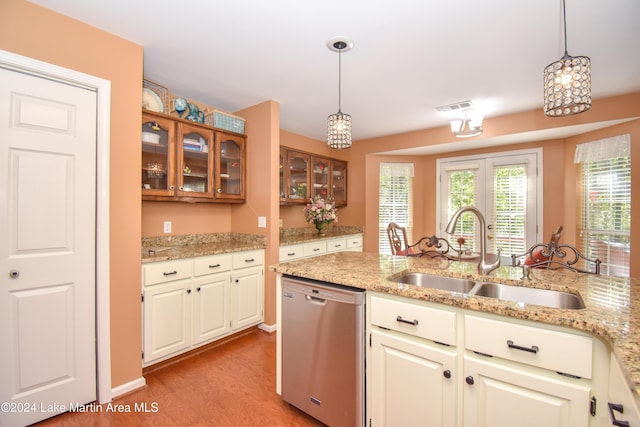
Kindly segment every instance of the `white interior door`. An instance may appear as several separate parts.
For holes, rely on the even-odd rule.
[[[26,425],[68,410],[70,406],[94,401],[96,397],[95,283],[96,185],[96,95],[95,91],[23,73],[0,68],[0,216],[0,343],[0,402],[8,406],[0,412],[0,426]]]

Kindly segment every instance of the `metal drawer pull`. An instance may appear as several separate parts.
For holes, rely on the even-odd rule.
[[[319,248],[314,248],[313,251],[318,251],[321,249]]]
[[[294,252],[290,253],[287,253],[287,256],[293,256],[297,254]]]
[[[171,272],[167,272],[163,273],[164,276],[168,276],[177,274],[177,270],[176,272],[175,270]]]
[[[621,420],[616,419],[614,412],[615,411],[619,412],[621,414],[625,413],[624,412],[623,406],[622,404],[618,404],[610,403],[609,401],[608,405],[611,421],[612,419],[612,425],[622,427],[629,427],[630,425],[631,424],[627,421]]]
[[[214,265],[209,265],[209,268],[217,268],[221,267],[221,263],[220,265],[219,263]]]
[[[517,345],[515,345],[513,341],[509,340],[507,342],[508,347],[514,349],[520,350],[533,353],[535,354],[539,351],[539,347],[535,345],[529,348],[530,347],[524,347]]]
[[[418,319],[411,321],[403,319],[399,314],[396,319],[399,322],[408,324],[416,326],[418,325]]]
[[[245,259],[245,261],[246,263],[255,262],[255,259],[253,258],[249,259]]]

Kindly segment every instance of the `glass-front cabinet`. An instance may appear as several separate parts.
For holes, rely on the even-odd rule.
[[[311,197],[315,197],[317,196],[326,199],[329,195],[329,178],[330,160],[312,155],[311,160],[312,167],[311,174]]]
[[[215,186],[216,198],[223,199],[231,199],[244,200],[245,196],[245,138],[221,132],[216,132],[216,152],[215,175]]]
[[[144,110],[142,116],[142,200],[164,201],[242,203],[245,199],[246,149],[245,136],[216,129],[210,126]]]
[[[157,196],[162,197],[173,196],[175,188],[175,158],[173,154],[175,149],[174,144],[175,139],[174,134],[174,122],[168,119],[147,114],[143,114],[142,127],[142,189],[143,195]]]
[[[335,203],[338,206],[345,206],[347,203],[347,162],[338,160],[331,160],[331,169],[330,173],[331,183],[331,193]]]
[[[308,191],[309,183],[309,175],[310,155],[304,153],[293,151],[287,151],[284,175],[285,183],[284,187],[285,195],[285,199],[287,203],[295,203],[306,204],[310,196]]]
[[[321,156],[282,146],[280,150],[280,204],[306,204],[310,198],[317,196],[324,198],[332,197],[338,206],[345,206],[347,202],[347,161]]]
[[[213,179],[212,175],[213,167],[213,153],[210,149],[214,143],[214,134],[213,130],[207,129],[194,124],[182,123],[178,123],[178,161],[179,167],[177,196],[182,197],[205,198],[213,198]]]

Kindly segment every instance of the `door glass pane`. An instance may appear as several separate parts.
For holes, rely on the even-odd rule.
[[[168,136],[168,129],[155,121],[145,121],[142,126],[142,185],[143,191],[162,190],[168,190],[169,187],[167,169],[169,165]]]
[[[317,197],[325,198],[329,195],[328,191],[329,175],[329,161],[325,159],[316,158],[312,158],[312,163],[313,163],[311,176],[313,189],[312,190],[312,197],[319,196]]]
[[[289,199],[296,200],[305,200],[309,198],[307,191],[308,163],[308,157],[306,158],[302,156],[292,155],[288,160],[289,173],[290,187],[289,185],[290,190]]]
[[[458,209],[465,206],[476,206],[477,169],[469,170],[457,170],[451,171],[448,175],[448,186],[447,221],[453,216]],[[474,246],[474,238],[476,231],[476,223],[475,216],[469,212],[465,212],[459,219],[454,233],[451,237],[450,243],[457,249],[468,249],[473,250]],[[464,243],[460,245],[458,239],[464,238]]]
[[[181,172],[182,180],[182,191],[189,192],[209,192],[209,165],[208,142],[206,136],[202,135],[197,132],[192,132],[184,135],[183,140],[183,163]]]
[[[239,144],[232,140],[221,141],[220,148],[220,184],[221,192],[225,194],[232,194],[237,195],[241,194],[241,175],[242,167],[241,148]]]
[[[502,254],[523,254],[526,250],[526,231],[525,226],[527,210],[527,164],[518,165],[494,166],[493,171],[494,188],[492,204],[493,211],[489,218],[494,227],[493,238],[488,244],[488,249],[493,252],[499,248]]]

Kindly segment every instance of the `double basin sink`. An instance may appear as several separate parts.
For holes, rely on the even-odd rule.
[[[397,277],[393,276],[387,280],[395,282],[448,291],[503,300],[563,309],[581,309],[585,308],[582,298],[578,295],[560,291],[524,287],[488,282],[483,282],[466,279],[441,276],[423,273],[409,272]]]

